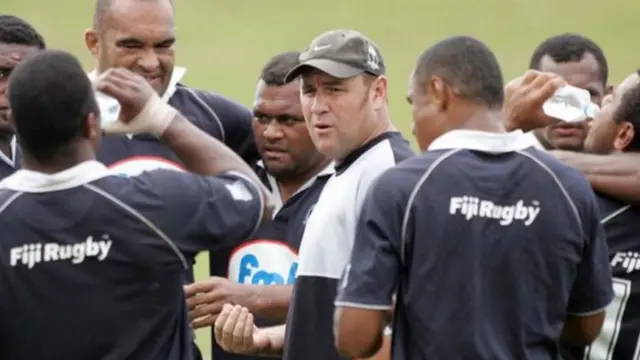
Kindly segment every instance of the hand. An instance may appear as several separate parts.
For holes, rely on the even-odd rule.
[[[235,305],[240,305],[250,307],[255,300],[256,296],[252,286],[248,285],[239,284],[222,277],[211,277],[210,279],[191,284],[184,287],[185,294],[187,298],[187,306],[189,313],[189,319],[195,329],[204,327],[208,327],[213,325],[218,315],[222,310],[224,304],[229,303]]]
[[[150,85],[143,77],[125,68],[112,68],[101,74],[95,81],[94,86],[97,90],[118,100],[121,106],[120,121],[126,124],[137,116],[151,99],[158,96],[154,89]]]
[[[503,109],[505,116],[506,127],[510,130],[520,129],[524,131],[528,131],[548,126],[559,121],[551,118],[545,115],[542,110],[543,103],[554,95],[557,89],[567,84],[560,76],[550,73],[541,72],[534,70],[529,70],[522,76],[513,80],[505,86],[505,99]]]
[[[271,343],[268,336],[254,325],[253,316],[246,308],[236,305],[225,304],[214,325],[214,333],[216,341],[221,348],[228,352],[247,355],[253,355],[270,350]]]

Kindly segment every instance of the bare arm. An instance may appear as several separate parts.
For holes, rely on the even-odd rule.
[[[293,288],[293,285],[248,285],[254,287],[255,287],[255,301],[248,307],[250,311],[263,317],[278,321],[282,321],[285,320],[290,302]]]
[[[640,204],[640,154],[632,153],[618,153],[610,155],[601,155],[581,153],[565,151],[552,151],[553,154],[565,163],[574,167],[581,171],[587,178],[596,191],[624,202],[635,204]]]
[[[568,315],[566,319],[562,334],[562,340],[569,344],[577,346],[587,346],[595,340],[599,334],[605,317],[605,310],[588,316],[582,316]]]
[[[283,353],[285,333],[286,329],[286,325],[280,325],[261,329],[262,334],[269,339],[269,345],[267,349],[264,349],[257,354],[258,356],[269,357],[280,357]]]

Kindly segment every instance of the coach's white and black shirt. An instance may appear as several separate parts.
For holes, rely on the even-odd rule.
[[[299,266],[293,295],[288,314],[284,354],[283,358],[287,360],[324,360],[341,359],[335,350],[332,331],[334,304],[339,279],[349,259],[354,240],[355,228],[365,194],[372,183],[379,175],[399,162],[414,155],[408,142],[397,132],[387,132],[372,140],[346,157],[343,162],[336,166],[336,172],[329,180],[325,186],[316,205],[307,222],[299,252]]]
[[[244,240],[257,228],[262,215],[262,199],[259,187],[239,174],[227,173],[212,178],[170,170],[147,171],[132,177],[117,175],[96,161],[88,161],[58,173],[48,175],[22,169],[0,182],[0,294],[0,360],[53,359],[141,359],[191,360],[193,356],[192,333],[188,323],[183,287],[184,274],[198,251],[227,247]]]

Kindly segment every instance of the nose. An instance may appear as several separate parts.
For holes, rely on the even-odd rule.
[[[283,137],[283,132],[281,127],[277,120],[274,119],[267,124],[263,132],[263,136],[268,140],[270,141],[274,141]]]
[[[323,95],[321,91],[316,91],[316,92],[312,100],[311,109],[312,113],[317,115],[322,114],[328,111],[326,97]]]
[[[144,71],[148,72],[152,72],[157,70],[160,66],[160,62],[158,57],[156,53],[151,49],[149,49],[139,58],[137,63],[139,67],[141,67]]]

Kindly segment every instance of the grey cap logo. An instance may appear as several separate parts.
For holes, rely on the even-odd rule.
[[[380,63],[380,60],[377,52],[374,47],[370,44],[368,45],[367,64],[371,70],[378,70],[380,66],[379,61]]]

